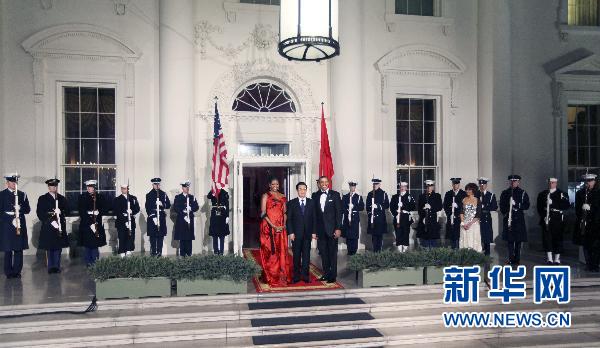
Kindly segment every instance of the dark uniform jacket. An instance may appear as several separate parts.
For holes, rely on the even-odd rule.
[[[389,199],[387,193],[380,188],[374,191],[370,190],[367,196],[366,205],[368,224],[367,234],[382,235],[387,232],[387,225],[386,210],[390,208]],[[374,202],[375,206],[373,206],[373,196],[374,198]]]
[[[174,197],[173,209],[177,216],[176,219],[174,228],[173,237],[176,240],[195,240],[194,225],[194,213],[199,210],[199,204],[192,194],[185,195],[181,193]],[[189,203],[189,210],[186,209]]]
[[[496,197],[492,192],[486,191],[483,196],[479,190],[478,195],[477,195],[481,202],[482,209],[481,210],[480,225],[481,237],[482,243],[493,243],[493,231],[492,218],[491,211],[498,211],[498,206],[497,202]]]
[[[0,251],[21,251],[29,248],[28,241],[28,236],[25,218],[25,215],[30,213],[31,210],[27,196],[23,191],[18,190],[18,202],[20,206],[19,216],[20,226],[20,234],[16,235],[16,229],[13,223],[15,216],[14,211],[15,200],[14,191],[7,189],[0,191],[0,212],[1,216],[0,221]]]
[[[42,225],[39,237],[39,249],[51,250],[56,249],[61,249],[69,246],[69,241],[66,229],[66,220],[65,215],[68,211],[68,205],[65,197],[57,193],[55,198],[49,193],[43,194],[45,195],[40,196],[37,203],[36,214]],[[60,212],[60,224],[58,224],[55,211],[57,201]],[[51,224],[56,221],[60,228],[60,230]]]
[[[352,213],[349,212],[350,198],[350,193],[343,195],[342,200],[343,218],[342,237],[352,239],[359,239],[360,212],[364,210],[365,206],[364,201],[361,195],[355,192],[352,196]]]
[[[585,245],[586,242],[589,242],[589,238],[594,236],[596,234],[600,234],[600,191],[597,187],[591,190],[587,190],[587,204],[589,204],[591,209],[586,212],[582,209],[583,204],[586,203],[586,187],[585,187],[576,192],[575,208],[577,219],[574,236],[573,237],[573,242],[578,245]]]
[[[412,220],[410,212],[416,210],[416,203],[414,199],[410,193],[406,192],[403,196],[399,193],[392,196],[390,204],[390,210],[393,217],[393,224],[396,230],[404,230],[409,229],[412,222]],[[402,207],[398,207],[400,202],[402,202]]]
[[[218,200],[213,194],[211,189],[207,196],[211,203],[211,211],[209,231],[209,235],[215,237],[225,236],[230,234],[229,223],[228,225],[227,219],[229,216],[229,197],[228,192],[224,190],[220,190]]]
[[[462,206],[463,200],[466,196],[466,192],[460,188],[456,193],[452,190],[446,191],[443,202],[444,211],[446,216],[446,231],[445,238],[451,240],[458,240],[460,237],[460,215],[462,210]],[[458,207],[454,208],[454,214],[452,214],[452,208],[453,202],[457,204]]]
[[[509,188],[503,191],[500,198],[500,210],[503,215],[503,239],[510,242],[527,242],[527,233],[525,221],[524,211],[530,208],[530,201],[527,193],[522,188],[518,187],[513,189]],[[515,203],[513,206],[511,227],[508,226],[511,193]]]
[[[442,202],[441,195],[435,191],[430,194],[425,192],[419,196],[418,202],[419,222],[417,228],[417,237],[423,239],[431,240],[436,239],[440,239],[440,233],[441,227],[438,221],[437,213],[442,210]],[[429,209],[425,209],[425,204],[428,204],[432,207]]]
[[[113,205],[114,213],[116,219],[115,223],[115,227],[117,228],[119,236],[122,238],[129,233],[126,225],[129,220],[127,210],[127,201],[129,200],[130,209],[132,210],[131,217],[131,224],[130,228],[133,234],[136,228],[135,215],[140,212],[140,206],[137,197],[132,195],[128,195],[128,199],[122,194],[115,198]]]
[[[103,216],[108,212],[108,205],[103,195],[97,193],[93,195],[87,192],[83,192],[79,198],[78,207],[80,219],[79,232],[79,245],[90,248],[94,248],[103,246],[107,244],[106,240],[106,236],[102,221]],[[96,197],[95,208],[98,212],[98,216],[93,214],[94,208],[94,196]],[[91,230],[91,226],[95,222],[97,233]]]
[[[549,223],[562,225],[564,218],[564,211],[570,208],[570,204],[568,194],[566,194],[559,189],[556,189],[556,191],[549,195],[552,202],[550,206]],[[540,217],[539,223],[541,227],[546,225],[547,209],[547,202],[549,191],[548,189],[539,193],[537,199],[537,210]]]
[[[147,236],[154,237],[164,236],[167,234],[166,217],[165,209],[170,209],[171,205],[169,198],[165,192],[161,190],[156,190],[153,189],[146,194],[145,209],[148,217],[147,222]],[[158,200],[163,204],[158,208],[160,216],[158,220],[160,228],[160,231],[154,220],[157,216],[157,191],[158,191]]]

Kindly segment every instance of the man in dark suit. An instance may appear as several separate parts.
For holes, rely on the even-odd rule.
[[[292,284],[300,281],[300,277],[306,283],[310,283],[309,272],[310,254],[311,240],[316,238],[316,229],[315,202],[311,199],[306,197],[307,189],[307,185],[303,182],[299,182],[296,186],[298,197],[287,202],[287,219],[286,226],[289,239],[292,241],[293,261],[294,270],[293,275]]]
[[[320,279],[332,283],[336,281],[337,273],[337,260],[338,240],[341,234],[343,212],[342,207],[341,197],[339,193],[329,188],[329,179],[323,175],[319,180],[320,194],[315,196],[315,207],[317,223],[317,236],[318,240],[317,244],[322,258],[323,275]]]

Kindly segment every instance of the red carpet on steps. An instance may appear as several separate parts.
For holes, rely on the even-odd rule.
[[[261,276],[256,276],[253,278],[253,282],[258,293],[267,292],[277,292],[300,291],[329,290],[344,288],[339,282],[332,283],[328,283],[325,281],[321,281],[317,280],[322,276],[322,271],[311,262],[309,269],[310,282],[306,283],[302,281],[282,287],[272,287],[263,281]],[[245,257],[254,261],[260,265],[260,253],[259,249],[244,249],[243,252]]]

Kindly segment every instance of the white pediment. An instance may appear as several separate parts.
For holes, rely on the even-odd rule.
[[[583,76],[596,76],[600,75],[600,58],[597,54],[593,54],[589,56],[576,61],[569,64],[561,67],[557,69],[552,73],[555,75],[560,75]]]
[[[465,66],[459,58],[439,48],[423,45],[407,45],[396,48],[377,61],[375,65],[378,71],[381,73],[396,71],[447,74],[455,76],[465,71]]]
[[[22,44],[23,48],[34,57],[48,56],[49,57],[56,57],[100,59],[116,59],[130,61],[135,61],[140,57],[141,53],[136,47],[108,29],[92,25],[84,24],[66,24],[48,28],[34,34],[25,40]]]

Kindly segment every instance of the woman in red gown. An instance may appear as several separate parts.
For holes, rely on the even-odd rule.
[[[261,203],[261,213],[262,219],[260,225],[260,255],[263,271],[263,277],[265,282],[272,286],[286,286],[290,279],[288,243],[287,233],[285,228],[286,222],[286,197],[279,192],[279,181],[275,178],[270,180],[269,186],[270,190],[262,196]]]

